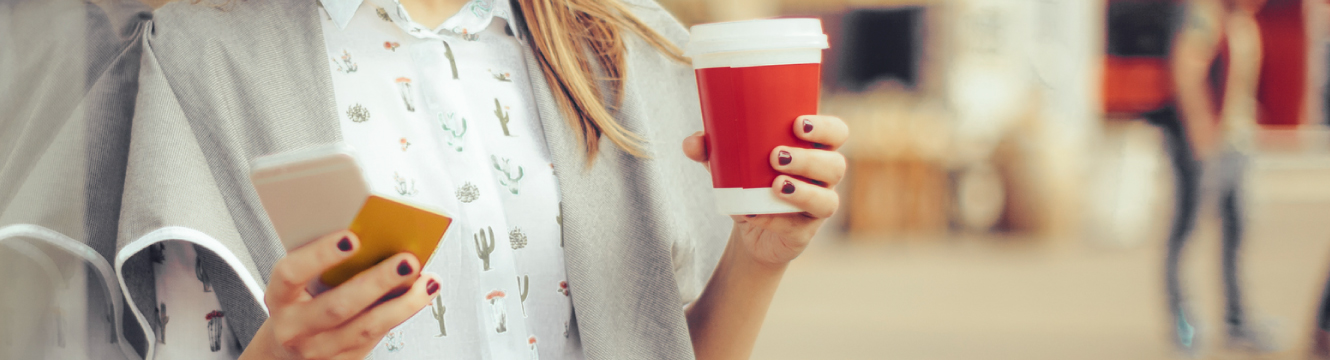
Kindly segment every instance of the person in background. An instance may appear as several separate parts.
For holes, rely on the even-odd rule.
[[[1265,0],[1188,0],[1174,38],[1171,54],[1171,66],[1176,95],[1173,106],[1152,114],[1150,119],[1162,128],[1175,172],[1176,186],[1176,211],[1168,240],[1165,270],[1167,298],[1175,344],[1185,355],[1196,356],[1198,351],[1196,319],[1190,309],[1179,279],[1179,258],[1194,225],[1202,200],[1217,199],[1222,223],[1222,266],[1225,295],[1225,320],[1227,346],[1231,349],[1258,353],[1272,351],[1272,345],[1260,330],[1253,326],[1244,306],[1238,274],[1238,259],[1244,234],[1243,179],[1257,114],[1256,94],[1261,58],[1260,30],[1254,16]]]

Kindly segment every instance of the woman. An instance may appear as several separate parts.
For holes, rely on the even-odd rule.
[[[187,347],[203,317],[209,330],[234,338],[241,358],[326,359],[458,357],[463,358],[747,358],[782,273],[838,205],[832,189],[845,172],[844,158],[835,152],[849,132],[838,118],[803,116],[789,129],[801,138],[824,145],[818,149],[773,148],[770,163],[784,174],[773,183],[773,193],[807,212],[796,214],[723,217],[714,215],[705,168],[689,163],[706,159],[693,74],[675,46],[688,35],[669,14],[650,1],[522,0],[518,1],[323,0],[316,1],[239,1],[221,5],[174,3],[159,9],[148,32],[122,212],[120,274],[137,315],[158,335],[147,352],[231,358],[228,346]],[[302,285],[360,248],[351,232],[333,233],[284,254],[247,180],[248,164],[256,156],[340,141],[356,148],[371,188],[450,210],[456,221],[427,264],[401,253],[326,293],[310,296]],[[825,183],[826,187],[799,181],[794,175]],[[192,273],[177,264],[194,264]]]
[[[1184,18],[1174,37],[1171,56],[1176,104],[1151,115],[1151,120],[1163,130],[1175,172],[1177,207],[1168,241],[1164,275],[1174,344],[1182,353],[1195,356],[1199,351],[1195,317],[1188,304],[1179,275],[1180,258],[1195,222],[1202,195],[1217,198],[1223,225],[1223,278],[1225,289],[1225,336],[1227,348],[1258,353],[1274,350],[1263,330],[1254,325],[1244,306],[1238,275],[1238,261],[1245,223],[1242,196],[1242,181],[1256,123],[1257,110],[1256,95],[1261,63],[1261,35],[1254,15],[1264,5],[1264,0],[1190,0],[1185,5]]]

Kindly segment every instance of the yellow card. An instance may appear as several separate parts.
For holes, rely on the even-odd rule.
[[[452,219],[440,213],[375,195],[370,195],[348,229],[360,238],[361,248],[350,258],[324,273],[320,279],[326,286],[335,287],[365,270],[392,256],[402,252],[409,252],[415,255],[423,266],[429,259],[451,223]]]

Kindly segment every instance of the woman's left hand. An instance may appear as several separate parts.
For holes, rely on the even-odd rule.
[[[777,196],[804,211],[800,213],[761,215],[732,215],[735,222],[734,240],[740,241],[737,245],[759,263],[776,266],[783,266],[801,254],[826,219],[834,213],[839,205],[839,196],[833,189],[843,179],[847,166],[844,156],[836,151],[847,141],[848,127],[841,119],[830,116],[807,115],[798,118],[791,129],[798,138],[818,144],[814,149],[780,146],[772,150],[769,161],[772,167],[782,174],[775,179],[771,191]],[[707,166],[708,155],[704,132],[699,132],[683,140],[683,150],[688,157]],[[818,182],[817,184],[801,181],[793,176],[798,176]]]

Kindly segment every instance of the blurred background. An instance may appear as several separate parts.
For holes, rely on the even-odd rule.
[[[1174,174],[1162,132],[1142,117],[1174,101],[1168,58],[1173,30],[1183,11],[1177,0],[660,0],[687,24],[771,17],[821,17],[833,47],[824,53],[822,112],[843,117],[854,131],[845,152],[851,165],[848,181],[839,187],[843,208],[816,243],[788,272],[762,332],[754,359],[1160,359],[1177,357],[1163,281],[1165,246],[1174,211]],[[1239,270],[1252,323],[1264,329],[1276,351],[1257,358],[1306,359],[1316,343],[1317,317],[1330,266],[1330,139],[1325,116],[1329,5],[1323,0],[1269,0],[1256,15],[1262,41],[1256,134],[1242,197],[1247,200],[1247,228]],[[1248,355],[1225,350],[1220,258],[1220,232],[1216,206],[1201,205],[1197,226],[1182,258],[1182,277],[1195,309],[1200,358],[1243,358]]]

